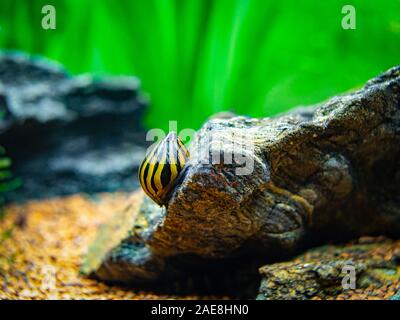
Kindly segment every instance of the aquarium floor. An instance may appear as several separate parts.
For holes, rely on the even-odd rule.
[[[120,193],[114,194],[104,194],[94,199],[84,195],[76,195],[52,200],[30,201],[23,205],[11,205],[6,208],[4,215],[0,222],[0,299],[180,299],[223,298],[221,297],[191,296],[181,296],[163,295],[115,286],[109,286],[100,282],[83,277],[79,273],[79,267],[90,243],[94,238],[97,227],[119,209],[124,207],[128,199],[128,195]]]
[[[137,198],[135,194],[129,195],[120,193],[98,195],[94,198],[86,195],[75,195],[57,199],[30,201],[24,204],[14,204],[7,207],[0,221],[0,299],[209,299],[228,298],[217,296],[182,296],[162,294],[130,288],[115,286],[110,286],[100,282],[86,278],[79,274],[79,267],[90,243],[94,239],[97,228],[118,210],[122,210],[128,202],[133,201]],[[367,290],[351,290],[331,298],[338,299],[386,299],[392,297],[400,288],[400,279],[393,280],[391,276],[388,282],[383,286],[372,287]],[[400,241],[394,241],[371,250],[371,257],[385,255],[389,258],[400,253]]]

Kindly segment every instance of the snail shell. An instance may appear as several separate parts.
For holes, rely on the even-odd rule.
[[[168,200],[168,197],[185,165],[189,158],[189,153],[182,141],[175,132],[170,132],[163,140],[147,153],[139,168],[139,180],[142,187],[146,194],[154,201],[161,206],[165,205]]]

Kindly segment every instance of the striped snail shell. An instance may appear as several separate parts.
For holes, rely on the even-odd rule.
[[[146,155],[139,168],[139,180],[142,187],[146,194],[155,202],[161,206],[165,205],[167,203],[169,194],[173,188],[177,179],[182,171],[189,158],[189,153],[182,141],[175,132],[170,132],[166,137],[151,150]]]

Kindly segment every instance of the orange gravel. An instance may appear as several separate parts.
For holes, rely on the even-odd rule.
[[[207,298],[205,297],[159,295],[147,292],[115,286],[110,286],[84,277],[79,274],[79,268],[88,247],[95,235],[96,230],[100,224],[111,217],[113,213],[125,207],[129,197],[136,197],[120,193],[114,194],[104,194],[94,199],[84,195],[76,195],[58,199],[35,201],[31,201],[23,205],[11,205],[6,208],[4,217],[0,221],[0,299],[178,299]]]

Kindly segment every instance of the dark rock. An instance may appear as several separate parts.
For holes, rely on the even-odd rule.
[[[387,239],[383,242],[378,239],[375,243],[372,238],[370,243],[366,244],[361,241],[343,246],[325,246],[312,249],[288,262],[277,263],[260,267],[260,273],[262,278],[257,299],[264,300],[276,300],[335,299],[361,299],[376,298],[383,299],[390,298],[395,299],[395,293],[400,284],[400,274],[393,256],[400,250],[399,242],[394,242]]]
[[[184,175],[172,194],[166,209],[160,208],[146,198],[139,211],[131,209],[130,215],[137,217],[125,225],[126,233],[114,242],[112,250],[99,250],[88,255],[83,272],[105,281],[131,283],[146,283],[187,276],[201,270],[208,273],[226,272],[233,260],[247,262],[254,258],[267,260],[287,258],[301,248],[332,241],[341,241],[364,235],[400,236],[400,143],[400,67],[396,67],[370,82],[358,91],[333,98],[320,106],[297,109],[274,118],[254,119],[243,117],[209,120],[196,135],[190,149],[191,157]],[[206,158],[215,156],[221,159],[221,163],[211,162]],[[253,163],[253,170],[242,172],[245,167],[250,168]],[[101,247],[97,239],[93,246]],[[228,160],[233,153],[233,162]],[[90,264],[95,259],[99,264]],[[104,231],[98,235],[104,238]]]
[[[0,111],[5,115],[0,120],[0,145],[4,146],[14,163],[14,174],[23,179],[23,187],[11,194],[10,200],[18,200],[30,198],[39,198],[83,192],[91,193],[104,191],[131,190],[138,186],[135,173],[144,154],[144,131],[140,124],[146,103],[139,95],[139,80],[133,77],[103,77],[97,78],[86,75],[71,77],[58,65],[43,59],[36,59],[21,55],[0,55]]]

